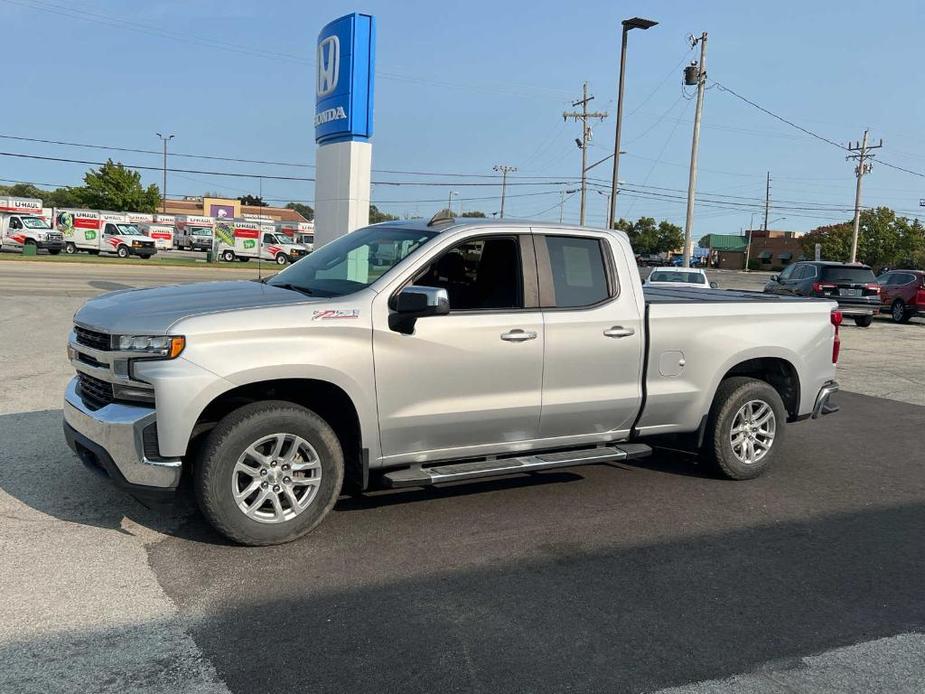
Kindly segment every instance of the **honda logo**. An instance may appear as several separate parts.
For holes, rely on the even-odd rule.
[[[339,77],[340,45],[338,35],[331,35],[321,40],[318,45],[318,60],[317,97],[324,97],[332,93],[336,89]]]

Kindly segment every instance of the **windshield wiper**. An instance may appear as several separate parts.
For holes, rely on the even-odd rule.
[[[279,284],[268,284],[268,286],[272,286],[294,291],[302,293],[306,295],[313,295],[316,293],[314,291],[306,287],[301,286],[290,283],[281,283]]]

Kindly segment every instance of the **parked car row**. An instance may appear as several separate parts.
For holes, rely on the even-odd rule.
[[[925,272],[917,270],[891,270],[877,277],[868,265],[827,261],[800,261],[787,266],[779,275],[772,275],[764,289],[765,293],[784,295],[827,298],[836,300],[844,316],[852,318],[858,327],[868,327],[877,313],[889,314],[896,323],[905,323],[914,316],[925,314]]]

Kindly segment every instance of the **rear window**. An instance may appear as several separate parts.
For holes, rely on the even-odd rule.
[[[876,279],[874,273],[870,268],[854,267],[827,266],[822,268],[821,275],[822,280],[839,283],[856,283],[860,284],[875,283]]]
[[[702,273],[694,272],[656,271],[651,274],[649,281],[654,282],[668,282],[681,283],[706,284],[706,278]]]
[[[609,294],[605,264],[600,242],[596,239],[561,236],[545,236],[550,260],[555,296],[555,306],[560,308],[591,306],[608,298]]]

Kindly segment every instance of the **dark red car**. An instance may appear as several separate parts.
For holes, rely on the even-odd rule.
[[[925,316],[925,271],[915,270],[892,270],[880,275],[877,279],[880,289],[881,313],[889,313],[893,321],[899,323],[904,323],[914,316]]]

